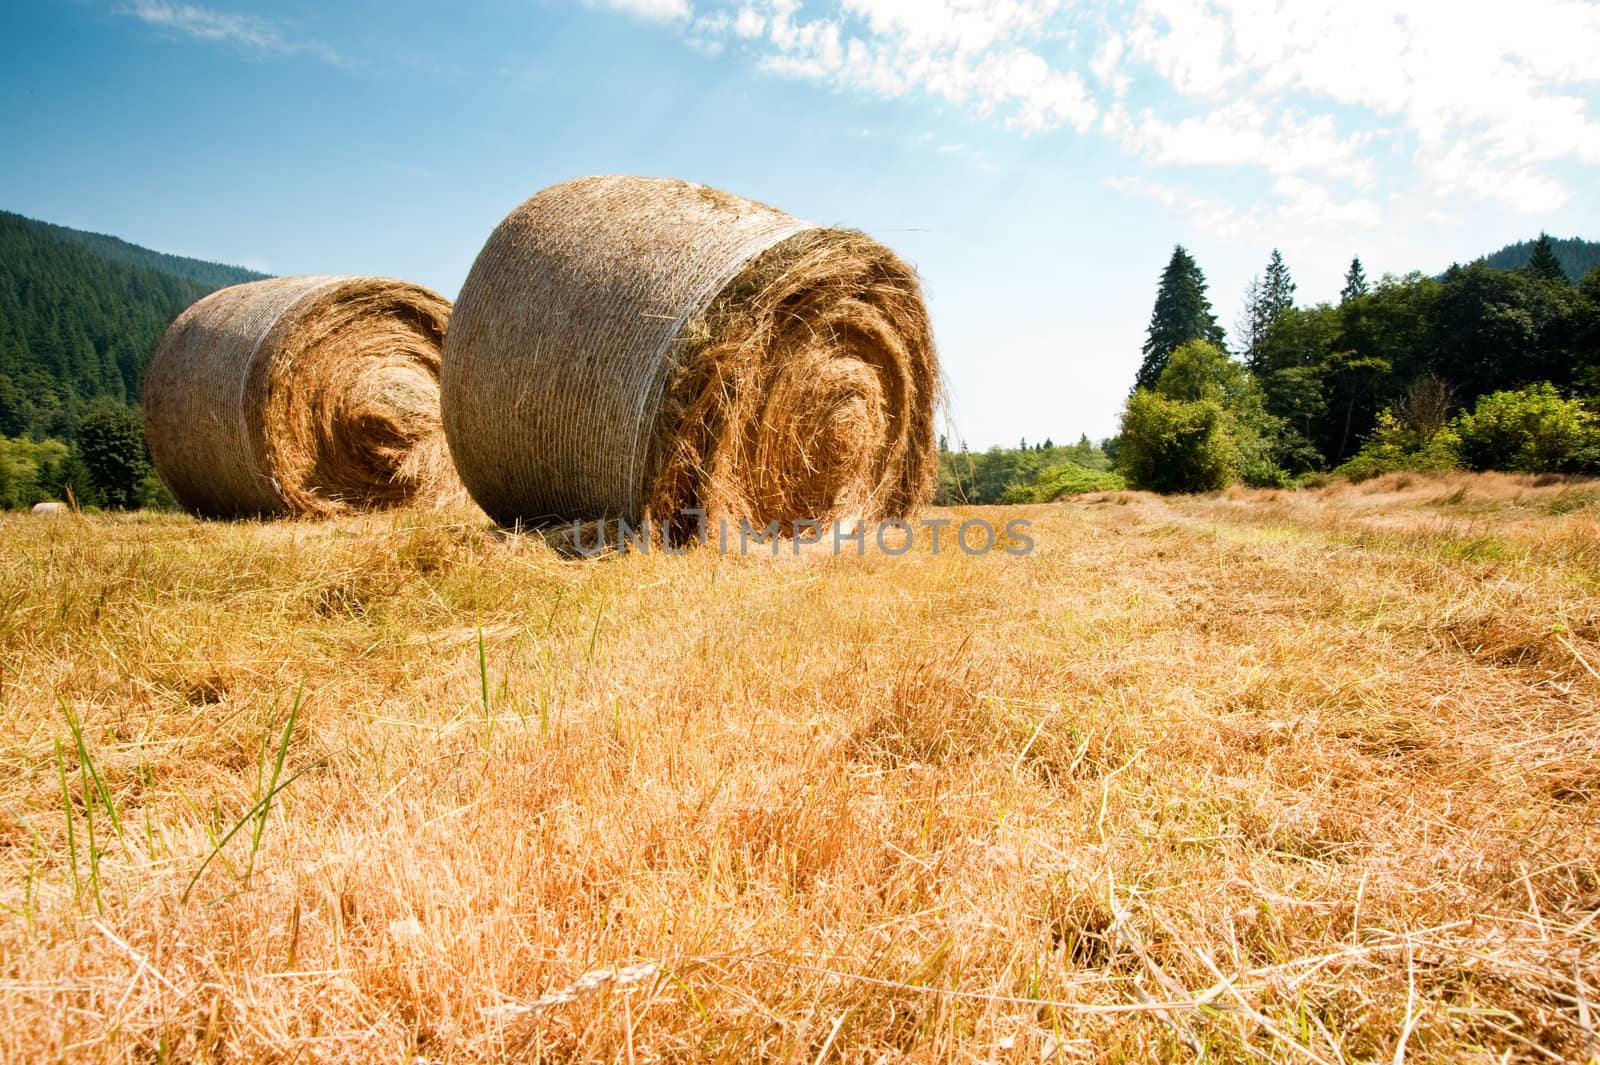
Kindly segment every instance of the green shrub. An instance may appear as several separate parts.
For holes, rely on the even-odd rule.
[[[120,404],[99,401],[80,422],[77,434],[78,451],[99,499],[109,507],[130,508],[139,506],[144,483],[151,470],[147,455],[141,419],[137,411]]]
[[[979,453],[941,451],[939,485],[934,502],[940,506],[982,504],[1032,500],[1034,496],[1019,494],[1031,489],[1053,470],[1065,464],[1071,464],[1092,472],[1109,470],[1112,464],[1106,454],[1084,436],[1074,445],[1056,445],[1051,442],[1009,449],[994,447]]]
[[[1600,424],[1580,401],[1564,399],[1551,384],[1542,383],[1517,391],[1503,391],[1481,396],[1472,412],[1459,415],[1453,424],[1460,439],[1460,456],[1472,469],[1491,469],[1518,472],[1589,472],[1600,470]]]
[[[21,438],[11,440],[0,435],[0,509],[26,509],[36,503],[60,496],[60,474],[67,464],[68,452],[66,445],[54,439],[36,442]]]
[[[178,510],[177,501],[156,473],[152,472],[146,474],[138,486],[137,499],[138,508],[151,510]]]
[[[1243,365],[1232,359],[1217,345],[1201,340],[1194,340],[1181,345],[1172,352],[1154,387],[1155,391],[1171,399],[1188,402],[1210,400],[1225,406],[1231,406],[1250,390],[1250,382]]]
[[[70,450],[60,461],[42,483],[47,496],[75,503],[80,509],[98,509],[105,503],[84,460],[76,450]]]
[[[1123,477],[1114,472],[1089,469],[1071,461],[1050,467],[1043,471],[1030,483],[1009,486],[1002,497],[1003,503],[1035,503],[1050,502],[1068,495],[1121,490],[1127,486]]]
[[[1187,403],[1209,401],[1223,408],[1221,431],[1231,455],[1227,463],[1237,478],[1254,487],[1282,487],[1290,480],[1280,460],[1280,443],[1285,435],[1285,425],[1266,410],[1263,392],[1246,372],[1244,366],[1217,346],[1205,341],[1191,341],[1176,348],[1159,377],[1153,390],[1167,399]]]
[[[1447,425],[1431,430],[1413,428],[1401,423],[1392,410],[1386,409],[1379,414],[1377,424],[1355,456],[1338,467],[1333,474],[1358,482],[1387,473],[1405,470],[1422,472],[1454,469],[1460,466],[1460,439],[1453,425]]]
[[[1123,415],[1119,466],[1133,487],[1159,492],[1201,492],[1221,489],[1231,482],[1236,473],[1236,447],[1226,431],[1226,414],[1217,400],[1182,401],[1139,388],[1129,399]]]

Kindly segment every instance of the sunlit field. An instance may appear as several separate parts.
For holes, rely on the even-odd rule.
[[[1130,493],[941,515],[1032,520],[1031,555],[913,552],[728,558],[713,550],[576,560],[470,513],[403,512],[327,523],[205,523],[178,516],[0,517],[0,1059],[9,1062],[952,1061],[1473,1062],[1593,1060],[1600,994],[1600,482],[1414,474],[1316,490],[1163,498]]]

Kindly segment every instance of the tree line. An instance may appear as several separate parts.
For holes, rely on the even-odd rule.
[[[934,502],[939,505],[1047,502],[1063,495],[1125,488],[1125,480],[1114,469],[1114,451],[1108,452],[1109,441],[1091,442],[1085,434],[1073,445],[1058,445],[1049,439],[1031,444],[1024,437],[1016,448],[993,447],[974,454],[963,447],[952,452],[946,437],[939,437],[940,479]]]
[[[1278,249],[1249,283],[1230,333],[1218,322],[1204,273],[1186,248],[1177,245],[1159,280],[1139,368],[1115,437],[1063,447],[1048,441],[971,453],[940,440],[941,476],[936,503],[1022,503],[1130,486],[1159,491],[1211,490],[1235,482],[1277,487],[1331,474],[1357,479],[1399,469],[1477,468],[1535,472],[1600,473],[1600,244],[1541,235],[1433,277],[1417,273],[1370,280],[1359,256],[1349,262],[1338,301],[1300,307],[1290,269]]]
[[[1545,472],[1600,472],[1600,427],[1594,411],[1600,395],[1600,265],[1573,283],[1551,238],[1543,234],[1527,248],[1525,265],[1500,269],[1483,260],[1431,277],[1416,273],[1369,282],[1359,257],[1350,261],[1339,302],[1297,307],[1291,272],[1277,249],[1247,290],[1231,343],[1216,319],[1202,270],[1185,248],[1177,246],[1161,276],[1136,379],[1124,410],[1116,447],[1118,469],[1133,486],[1160,491],[1210,490],[1238,480],[1255,485],[1282,485],[1308,474],[1328,471],[1358,478],[1398,468],[1494,468]]]

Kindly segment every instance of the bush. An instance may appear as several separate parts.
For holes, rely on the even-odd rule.
[[[1172,352],[1154,387],[1155,391],[1171,399],[1189,402],[1210,400],[1229,407],[1249,391],[1250,383],[1243,366],[1216,345],[1203,340],[1194,340],[1181,345]]]
[[[84,509],[97,509],[105,504],[87,466],[78,452],[69,451],[40,484],[48,496],[71,502]]]
[[[152,471],[143,478],[138,488],[137,504],[141,509],[154,510],[178,510],[177,501],[157,474]]]
[[[1123,415],[1119,466],[1133,487],[1164,493],[1213,491],[1228,486],[1235,474],[1235,447],[1225,428],[1225,412],[1216,400],[1182,401],[1139,388],[1129,399]]]
[[[982,453],[940,451],[940,483],[934,502],[940,506],[1036,501],[1030,491],[1053,471],[1069,464],[1091,472],[1110,470],[1111,463],[1105,454],[1085,437],[1075,444],[1063,446],[1051,443],[1008,449],[994,447]]]
[[[1216,345],[1203,341],[1191,341],[1174,350],[1153,391],[1168,399],[1188,403],[1209,401],[1223,408],[1222,433],[1231,454],[1227,464],[1236,476],[1252,487],[1282,487],[1290,480],[1280,461],[1280,442],[1285,438],[1285,425],[1266,410],[1263,391],[1246,373],[1244,367]]]
[[[14,509],[22,505],[17,501],[18,491],[18,471],[6,448],[3,447],[4,440],[0,437],[0,509]]]
[[[1113,472],[1090,469],[1071,461],[1047,468],[1041,472],[1031,483],[1010,486],[1001,498],[1003,503],[1040,503],[1053,501],[1065,496],[1094,492],[1117,491],[1126,487],[1125,479]]]
[[[1500,391],[1480,397],[1472,413],[1460,415],[1453,424],[1460,439],[1460,456],[1472,469],[1491,469],[1518,472],[1549,472],[1572,473],[1600,471],[1600,428],[1594,415],[1579,401],[1564,399],[1550,383],[1540,383],[1518,391]]]
[[[68,448],[58,440],[36,442],[25,439],[10,439],[0,436],[0,509],[25,509],[38,502],[59,497],[61,471],[67,465]]]
[[[1426,472],[1454,469],[1460,466],[1460,440],[1453,425],[1447,425],[1431,430],[1407,426],[1388,408],[1379,413],[1377,424],[1356,455],[1335,469],[1334,474],[1358,482],[1387,473],[1405,470]]]
[[[78,449],[89,477],[101,501],[109,507],[132,508],[140,505],[145,479],[151,472],[139,413],[117,403],[99,403],[80,422],[77,435]]]

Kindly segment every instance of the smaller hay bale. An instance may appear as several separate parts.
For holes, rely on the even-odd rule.
[[[266,279],[222,289],[193,304],[172,324],[157,348],[146,377],[143,400],[148,445],[156,471],[185,509],[206,516],[326,516],[411,503],[436,505],[465,498],[446,450],[440,417],[438,374],[450,303],[432,291],[407,282],[377,277],[304,276]]]
[[[31,513],[38,515],[59,515],[68,512],[65,504],[59,501],[46,501],[34,504],[31,509]]]

